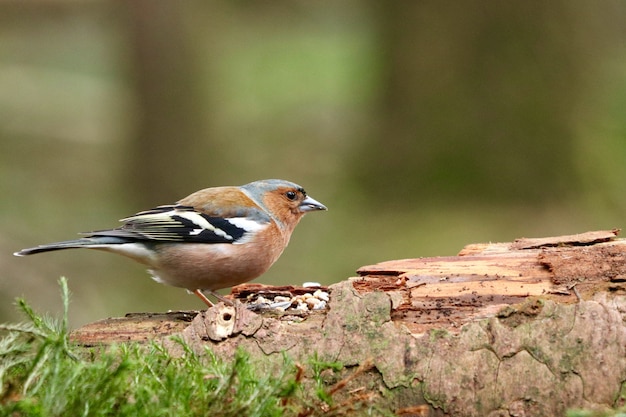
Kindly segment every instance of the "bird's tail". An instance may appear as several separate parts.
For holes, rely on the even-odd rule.
[[[94,237],[90,237],[41,245],[35,247],[23,249],[13,254],[16,256],[25,256],[44,252],[77,248],[90,248],[94,249],[101,248],[105,246],[127,243],[128,239],[119,238],[119,237],[98,236]]]

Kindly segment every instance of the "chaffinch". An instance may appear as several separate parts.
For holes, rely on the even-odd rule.
[[[221,299],[214,291],[249,281],[263,274],[279,257],[285,248],[296,225],[308,211],[328,210],[324,205],[308,196],[302,187],[289,181],[272,179],[252,182],[246,185],[208,188],[196,192],[171,205],[163,205],[120,220],[124,224],[119,228],[85,233],[86,237],[24,249],[13,255],[20,256],[63,249],[78,248],[96,249],[123,255],[148,266],[152,277],[158,282],[186,289],[200,297],[209,307],[213,305],[203,293],[204,290]]]

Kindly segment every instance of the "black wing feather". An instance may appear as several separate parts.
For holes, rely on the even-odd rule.
[[[93,237],[101,236],[127,238],[137,241],[165,241],[195,243],[235,243],[246,235],[247,230],[232,223],[228,219],[210,216],[196,211],[193,207],[176,205],[168,205],[141,212],[122,220],[125,224],[117,229],[95,231],[86,234]]]

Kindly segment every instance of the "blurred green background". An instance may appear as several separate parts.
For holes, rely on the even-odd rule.
[[[328,284],[353,276],[357,267],[389,259],[456,254],[465,244],[580,232],[624,226],[626,162],[626,3],[617,0],[495,1],[270,1],[52,1],[7,1],[0,3],[0,321],[16,319],[12,303],[16,296],[24,296],[40,311],[59,312],[58,277],[67,276],[73,295],[70,316],[72,326],[129,312],[203,308],[196,296],[151,282],[143,267],[118,256],[93,251],[65,251],[24,258],[12,257],[13,251],[43,243],[74,238],[77,232],[116,227],[117,219],[154,206],[172,202],[202,187],[236,185],[263,178],[285,178],[303,185],[312,196],[329,206],[328,212],[309,215],[302,221],[280,261],[258,282],[280,284],[316,281]]]

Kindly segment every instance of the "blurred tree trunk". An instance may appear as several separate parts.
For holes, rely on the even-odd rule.
[[[206,142],[207,135],[203,118],[201,88],[203,82],[200,78],[194,53],[191,33],[185,17],[193,3],[144,0],[132,0],[125,3],[129,13],[133,75],[137,99],[137,130],[129,151],[129,192],[134,204],[144,207],[172,202],[207,184],[208,180],[207,157],[204,150],[209,148]]]
[[[371,187],[370,192],[378,194],[377,201],[401,200],[411,202],[427,199],[457,200],[496,198],[500,201],[543,202],[574,194],[579,187],[574,151],[575,142],[582,126],[599,112],[593,104],[593,90],[602,79],[601,64],[619,44],[621,14],[617,13],[618,3],[604,0],[602,6],[581,1],[543,1],[505,2],[488,0],[466,3],[427,1],[404,1],[377,3],[381,37],[382,84],[378,115],[380,122],[359,161],[361,182]]]

